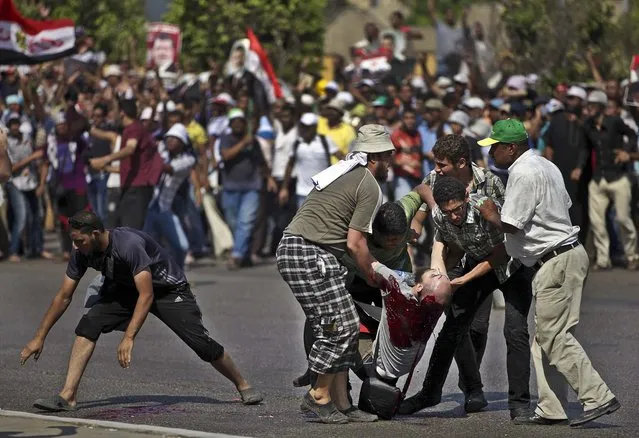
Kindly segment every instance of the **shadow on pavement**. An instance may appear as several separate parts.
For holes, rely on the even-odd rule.
[[[60,432],[56,434],[44,435],[39,434],[33,437],[42,438],[53,438],[69,436],[77,435],[78,426],[51,426],[47,429],[59,429]],[[18,431],[14,432],[8,431],[10,432],[2,432],[2,436],[7,438],[14,437],[27,438],[29,437],[23,433],[25,432]]]

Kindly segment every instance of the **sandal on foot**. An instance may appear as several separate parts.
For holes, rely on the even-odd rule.
[[[239,391],[243,405],[255,405],[260,403],[263,401],[263,397],[258,391],[253,388],[249,388],[244,390]]]
[[[349,423],[349,419],[346,415],[339,411],[332,401],[323,405],[318,404],[310,393],[306,393],[302,401],[300,408],[303,413],[314,415],[321,423],[330,424],[345,424]]]
[[[59,395],[56,396],[44,399],[38,399],[34,402],[33,406],[39,409],[51,412],[70,411],[76,411],[78,407],[70,405],[68,401],[67,401]]]

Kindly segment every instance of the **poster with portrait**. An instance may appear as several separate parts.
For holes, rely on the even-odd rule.
[[[174,25],[154,22],[147,25],[147,66],[150,68],[158,68],[161,70],[172,70],[172,67],[176,66],[178,62],[181,49],[181,32],[179,27]]]

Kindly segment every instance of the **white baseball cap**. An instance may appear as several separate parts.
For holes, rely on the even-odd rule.
[[[317,125],[318,121],[318,117],[313,113],[306,113],[301,116],[300,120],[300,124],[306,126],[310,126]]]
[[[579,98],[584,101],[588,100],[587,99],[587,93],[583,88],[576,86],[571,86],[567,92],[567,96],[575,97]]]
[[[469,115],[462,111],[457,110],[459,111],[455,111],[449,116],[448,121],[450,123],[456,123],[460,125],[465,128],[467,128],[469,123]]]
[[[484,101],[481,98],[473,96],[469,97],[462,102],[462,105],[467,107],[471,109],[484,109],[485,105]]]

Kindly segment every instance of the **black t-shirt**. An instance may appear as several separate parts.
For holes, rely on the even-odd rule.
[[[125,227],[114,228],[109,233],[109,245],[105,253],[94,257],[86,256],[74,249],[68,264],[66,274],[71,279],[80,280],[89,267],[101,272],[107,280],[128,289],[135,288],[134,276],[146,269],[151,269],[154,293],[187,283],[184,272],[176,263],[167,250],[162,247],[149,235],[141,231]]]

